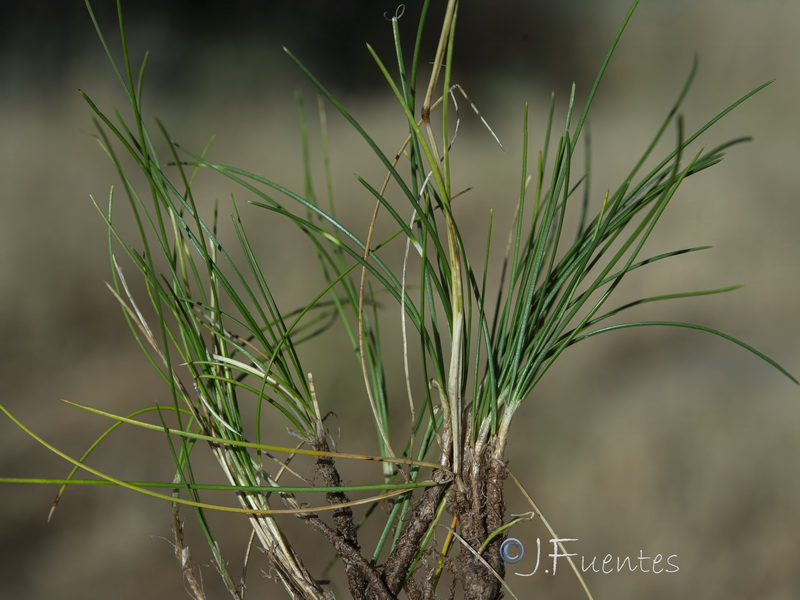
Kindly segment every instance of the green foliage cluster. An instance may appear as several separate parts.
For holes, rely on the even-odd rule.
[[[573,86],[563,125],[555,122],[555,97],[551,102],[542,150],[530,160],[527,106],[521,126],[524,140],[517,206],[502,265],[490,265],[493,220],[489,219],[485,251],[474,257],[465,243],[453,205],[450,150],[460,125],[450,68],[456,35],[458,1],[448,2],[430,80],[420,93],[421,38],[429,17],[430,0],[424,0],[415,47],[401,48],[398,18],[391,19],[396,51],[394,68],[372,53],[407,120],[408,137],[398,153],[386,152],[292,53],[286,52],[315,85],[324,99],[358,132],[387,170],[382,187],[359,178],[365,193],[375,199],[375,211],[369,232],[361,236],[337,217],[326,155],[327,207],[314,193],[306,127],[304,133],[305,191],[300,194],[257,174],[214,162],[177,144],[160,121],[157,128],[171,152],[167,162],[158,156],[141,104],[146,58],[137,72],[127,51],[121,7],[119,17],[123,62],[118,65],[96,21],[97,32],[130,103],[130,117],[104,111],[82,92],[97,119],[98,140],[117,170],[139,237],[132,243],[121,237],[114,189],[99,210],[106,224],[114,293],[138,343],[171,392],[170,405],[146,407],[126,418],[87,408],[116,422],[81,458],[71,459],[75,467],[63,484],[112,483],[172,502],[176,545],[182,548],[180,505],[193,509],[229,590],[237,599],[241,593],[219,552],[206,511],[220,509],[248,514],[254,534],[291,596],[322,599],[330,596],[308,572],[279,527],[275,513],[299,514],[328,539],[344,565],[353,597],[394,598],[403,587],[413,598],[422,583],[413,579],[424,552],[446,557],[454,545],[462,545],[464,597],[498,597],[503,584],[498,548],[507,525],[502,506],[506,448],[515,412],[566,348],[600,334],[631,327],[662,326],[693,328],[723,337],[747,349],[791,377],[780,365],[741,341],[701,325],[661,321],[616,322],[613,318],[637,304],[728,291],[733,287],[649,297],[609,309],[607,304],[623,278],[644,266],[704,249],[700,246],[643,257],[645,243],[684,180],[718,163],[739,138],[709,150],[692,147],[700,135],[769,82],[744,95],[692,133],[685,133],[679,111],[696,73],[697,63],[648,146],[619,187],[598,202],[590,195],[590,148],[582,165],[576,159],[591,107],[612,54],[636,6],[635,1],[617,33],[583,107],[577,106]],[[280,308],[251,243],[239,205],[232,203],[230,225],[237,241],[233,252],[221,242],[218,206],[209,214],[196,202],[195,178],[199,169],[213,170],[256,199],[249,203],[292,224],[305,234],[319,261],[320,291],[299,311]],[[297,347],[339,322],[362,368],[369,413],[375,426],[378,451],[373,457],[332,452],[322,420],[330,406],[319,400]],[[92,451],[122,423],[164,432],[176,474],[169,482],[124,482],[85,464]],[[401,312],[410,423],[406,437],[392,439],[399,407],[389,407],[377,296],[397,303]],[[289,462],[272,460],[279,452],[314,458],[325,485],[282,485]],[[333,459],[378,460],[384,465],[382,477],[366,485],[342,485]],[[362,556],[352,509],[353,504],[369,504],[368,517],[385,519],[378,545]],[[229,484],[214,487],[195,480],[197,442],[208,444]],[[298,448],[278,448],[263,437],[263,422],[280,416],[302,442]],[[432,535],[447,507],[456,519],[443,546],[435,549]],[[239,507],[211,506],[201,496],[208,489],[228,490]],[[147,306],[141,308],[124,275],[131,268],[145,285]],[[373,240],[378,214],[387,215],[397,232],[388,239]],[[675,145],[664,157],[653,158],[660,141],[674,127]],[[324,492],[327,504],[311,508],[296,494]],[[200,599],[203,592],[187,559],[183,569],[192,592]],[[387,497],[396,497],[391,511],[382,517],[371,508]],[[402,270],[393,269],[386,257],[402,246]],[[491,269],[503,273],[497,291],[486,289]],[[409,367],[409,352],[422,356],[419,373]],[[442,567],[425,580],[433,594]],[[99,477],[94,480],[74,479],[80,468]],[[387,200],[387,187],[398,189],[400,201]],[[333,526],[319,517],[323,509],[333,512]],[[347,495],[364,491],[371,495],[354,502]],[[147,412],[157,416],[154,424],[141,419]],[[469,574],[484,569],[486,578]]]

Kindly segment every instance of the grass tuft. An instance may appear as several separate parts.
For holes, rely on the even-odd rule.
[[[393,66],[367,47],[406,121],[409,136],[393,151],[385,150],[289,49],[286,54],[319,90],[326,203],[315,193],[305,101],[296,99],[301,126],[303,189],[301,193],[253,172],[207,159],[208,146],[197,153],[177,143],[158,120],[154,132],[167,144],[169,158],[159,158],[141,102],[147,56],[137,71],[128,50],[122,11],[118,2],[122,62],[115,60],[87,0],[86,7],[129,103],[129,115],[103,111],[82,91],[98,127],[97,140],[122,181],[103,204],[94,202],[107,229],[111,290],[137,342],[170,391],[169,404],[143,407],[127,417],[73,405],[114,422],[78,459],[48,444],[0,406],[9,418],[34,439],[75,466],[66,478],[23,481],[61,485],[53,507],[69,485],[115,485],[171,503],[176,548],[183,548],[181,507],[193,510],[230,595],[244,598],[220,551],[207,511],[229,511],[248,517],[254,539],[291,598],[332,598],[332,593],[313,576],[275,518],[277,514],[296,515],[326,540],[339,560],[353,598],[433,597],[446,566],[466,598],[497,598],[508,589],[499,549],[508,528],[522,518],[506,519],[503,486],[509,476],[505,456],[515,414],[567,348],[598,335],[626,328],[660,326],[694,329],[730,340],[798,382],[784,367],[744,342],[704,325],[659,320],[618,322],[615,318],[642,304],[729,292],[739,286],[650,296],[609,308],[608,303],[624,278],[650,265],[707,249],[697,247],[644,256],[645,244],[685,180],[720,162],[727,150],[747,138],[736,139],[708,150],[694,146],[699,136],[770,82],[743,95],[693,131],[687,133],[679,110],[697,73],[697,60],[649,144],[619,186],[598,199],[590,192],[591,152],[578,162],[576,150],[588,141],[587,119],[608,65],[638,2],[625,15],[582,108],[572,87],[563,124],[555,123],[555,97],[551,101],[543,144],[537,155],[529,154],[527,105],[523,113],[519,195],[502,263],[492,265],[493,221],[489,214],[486,246],[474,253],[453,206],[452,152],[461,124],[458,92],[500,144],[499,140],[465,92],[451,80],[459,3],[448,0],[428,81],[420,81],[422,35],[429,22],[429,0],[424,1],[412,55],[400,45],[399,13],[389,19],[396,49]],[[374,426],[377,441],[370,452],[336,451],[326,431],[325,416],[336,404],[319,396],[298,348],[333,328],[346,335],[365,382],[364,415]],[[304,234],[319,263],[318,290],[303,307],[280,307],[246,227],[248,210],[265,210]],[[361,137],[387,171],[381,185],[359,178],[364,193],[375,201],[370,228],[360,235],[337,215],[331,178],[325,110],[338,112]],[[162,434],[175,473],[170,481],[127,481],[90,467],[87,459],[123,424]],[[200,169],[213,172],[253,199],[244,206],[232,199],[227,225],[196,201],[195,178]],[[382,321],[400,312],[406,399],[389,399]],[[381,468],[368,483],[343,484],[337,465],[344,461],[377,462]],[[196,473],[211,453],[226,484],[198,482]],[[267,432],[279,423],[298,439],[294,448],[268,443]],[[121,235],[118,203],[128,206],[139,235],[132,241]],[[378,520],[379,538],[372,548],[364,548],[358,532],[367,519]],[[184,553],[180,559],[190,592],[198,599],[203,594]],[[320,485],[305,479],[290,462],[311,459]],[[655,152],[669,131],[675,136],[671,149],[660,158]],[[388,221],[394,234],[378,240],[378,220]],[[209,492],[226,492],[228,505],[206,500]],[[488,272],[501,273],[498,289],[489,289]],[[225,226],[234,234],[232,243],[223,242]],[[368,507],[360,521],[351,509]],[[76,479],[80,470],[96,479]],[[387,498],[388,511],[375,510]],[[408,357],[419,354],[419,369]],[[324,492],[325,501],[307,497]]]

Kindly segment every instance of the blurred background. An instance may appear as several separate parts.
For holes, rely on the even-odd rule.
[[[797,387],[743,349],[696,331],[647,328],[596,338],[567,351],[521,410],[511,432],[510,465],[562,537],[579,539],[568,548],[586,557],[675,555],[676,573],[586,574],[595,598],[796,598],[800,585],[800,460],[800,400]],[[771,78],[778,80],[700,138],[707,148],[741,135],[754,135],[754,142],[733,148],[721,165],[687,181],[642,255],[707,244],[714,248],[637,272],[620,292],[623,298],[745,284],[728,295],[643,306],[631,318],[691,321],[724,330],[766,352],[798,376],[800,369],[797,262],[800,253],[798,186],[800,68],[800,4],[787,0],[642,0],[600,89],[591,120],[594,200],[617,187],[662,121],[698,52],[701,71],[683,109],[688,129],[697,127],[744,93]],[[82,1],[4,2],[0,36],[0,399],[40,436],[70,454],[79,455],[109,423],[61,403],[61,398],[124,414],[169,398],[135,344],[104,282],[110,278],[104,227],[88,196],[104,202],[118,177],[93,138],[92,112],[76,91],[82,88],[105,112],[125,104]],[[144,1],[124,3],[129,44],[137,61],[150,51],[143,103],[152,127],[157,116],[185,147],[198,149],[216,135],[210,158],[257,172],[300,191],[303,185],[295,90],[302,90],[311,113],[316,111],[316,93],[280,49],[288,46],[348,108],[391,156],[403,141],[404,123],[364,45],[370,42],[389,64],[393,59],[390,21],[397,1]],[[506,145],[503,153],[466,107],[454,158],[456,187],[473,189],[458,202],[465,229],[482,249],[489,207],[496,209],[495,238],[500,252],[518,190],[523,103],[531,105],[531,150],[539,150],[551,90],[563,109],[573,80],[581,103],[629,2],[507,0],[493,3],[464,2],[460,10],[454,75]],[[185,597],[179,566],[172,555],[169,507],[153,500],[112,488],[70,488],[50,524],[45,523],[55,487],[0,485],[0,597],[27,600],[161,599]],[[305,351],[324,409],[338,412],[342,451],[375,453],[371,428],[355,420],[367,408],[356,363],[332,333]],[[283,305],[293,308],[319,288],[316,264],[299,236],[251,206],[241,208]],[[341,219],[363,233],[373,205],[353,173],[379,185],[384,175],[363,142],[329,109],[333,177]],[[165,446],[150,432],[122,431],[98,453],[92,464],[122,478],[167,480],[173,476]],[[582,593],[563,563],[557,575],[517,576],[533,569],[536,538],[549,553],[547,531],[536,520],[511,530],[529,549],[525,559],[509,569],[508,582],[519,597],[578,598]],[[0,477],[64,477],[70,468],[3,417],[0,421]],[[211,598],[226,597],[191,514],[187,510],[187,536]],[[235,572],[244,554],[243,524],[219,518],[221,549]],[[315,534],[286,519],[286,527],[300,537],[315,575],[329,561]],[[97,0],[93,7],[115,53],[118,47],[114,2]],[[248,597],[259,597],[272,588],[258,552],[249,568]],[[421,1],[408,0],[400,25],[409,49]],[[239,193],[217,179],[202,179],[205,202]],[[530,510],[508,483],[508,514]],[[403,406],[401,372],[391,378]],[[311,153],[320,166],[319,143]]]

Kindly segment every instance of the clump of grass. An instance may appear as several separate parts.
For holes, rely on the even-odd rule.
[[[334,202],[323,207],[313,190],[311,163],[304,154],[305,189],[302,195],[260,175],[211,161],[175,142],[160,121],[156,128],[169,147],[169,157],[159,157],[141,103],[145,61],[135,72],[125,41],[122,11],[118,4],[123,60],[117,64],[96,21],[97,32],[130,103],[131,116],[109,115],[82,93],[97,119],[98,140],[116,168],[139,237],[132,244],[121,237],[115,190],[98,209],[107,227],[113,292],[138,343],[167,386],[171,401],[123,416],[80,406],[115,422],[81,457],[72,458],[52,447],[10,416],[33,437],[75,465],[68,477],[51,483],[73,484],[112,483],[171,502],[176,555],[193,597],[206,597],[184,542],[181,508],[192,509],[205,535],[221,577],[233,598],[243,598],[242,584],[228,571],[207,516],[212,509],[238,513],[251,524],[250,545],[257,543],[286,592],[293,598],[332,598],[332,592],[312,574],[282,529],[278,514],[294,515],[325,539],[340,562],[353,598],[430,598],[437,595],[445,568],[466,599],[498,599],[506,588],[500,548],[510,522],[505,514],[506,454],[515,413],[567,347],[597,335],[629,327],[666,326],[698,329],[733,341],[795,380],[781,365],[741,341],[702,325],[662,321],[617,322],[613,318],[636,304],[724,292],[727,288],[649,297],[609,309],[608,302],[624,277],[648,265],[705,248],[696,247],[643,257],[642,248],[684,180],[718,163],[739,138],[709,150],[693,147],[698,137],[769,82],[744,95],[692,133],[685,132],[679,110],[697,70],[697,62],[658,130],[619,188],[593,199],[588,186],[589,161],[579,166],[576,155],[598,86],[637,2],[625,16],[583,107],[576,105],[573,86],[563,124],[555,123],[555,97],[551,102],[542,150],[529,157],[527,106],[521,124],[524,139],[518,201],[502,264],[490,264],[492,218],[488,223],[486,247],[475,256],[462,234],[451,176],[451,148],[460,124],[451,69],[458,10],[458,0],[448,1],[429,80],[420,88],[421,38],[430,16],[430,1],[424,0],[414,48],[401,48],[398,17],[391,20],[396,49],[395,66],[369,49],[406,119],[409,137],[391,152],[383,149],[296,56],[286,51],[331,107],[351,124],[387,170],[382,184],[358,179],[375,204],[371,226],[362,236],[337,218]],[[199,169],[214,171],[254,198],[249,204],[297,227],[314,247],[319,264],[320,291],[297,311],[279,306],[245,226],[246,216],[235,201],[231,203],[232,248],[223,243],[218,208],[199,207],[194,182]],[[318,396],[298,348],[337,323],[348,338],[364,378],[364,413],[376,429],[376,451],[356,455],[334,450],[323,417],[336,403]],[[167,482],[127,482],[91,468],[86,460],[102,441],[123,423],[164,433],[175,475]],[[390,402],[387,392],[380,305],[395,303],[400,310],[407,399]],[[341,460],[376,461],[383,470],[366,484],[343,485],[337,464]],[[209,448],[227,483],[213,486],[196,480],[198,446]],[[287,425],[299,441],[297,447],[278,446],[264,435],[268,421]],[[366,519],[381,520],[378,543],[367,549],[359,538],[359,528]],[[310,457],[321,486],[307,480],[291,458]],[[205,494],[211,490],[228,492],[237,505],[210,504]],[[675,147],[660,158],[654,152],[669,130],[674,130]],[[386,239],[376,239],[376,223],[383,216],[397,232]],[[145,287],[140,297],[127,282],[132,271]],[[501,272],[498,289],[488,290],[488,272]],[[389,267],[392,254],[402,256],[400,270]],[[79,469],[94,474],[98,479],[76,480]],[[420,369],[411,368],[410,353],[421,356]],[[440,545],[432,535],[437,529],[448,533]],[[398,419],[411,423],[398,438]],[[367,507],[366,516],[356,519],[355,506]],[[390,498],[385,514],[373,509]],[[387,200],[390,186],[401,200]]]

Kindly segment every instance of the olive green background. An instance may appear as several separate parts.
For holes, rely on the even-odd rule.
[[[520,411],[512,429],[509,464],[562,537],[579,539],[568,548],[584,556],[676,555],[677,573],[621,573],[586,575],[596,599],[737,598],[790,599],[800,590],[798,512],[800,501],[800,400],[796,386],[735,345],[697,332],[648,328],[598,337],[569,350]],[[741,337],[800,375],[797,265],[800,249],[798,196],[800,57],[800,4],[786,0],[642,0],[599,94],[591,123],[594,200],[617,187],[663,117],[698,51],[701,70],[683,112],[691,128],[766,79],[778,80],[700,138],[708,148],[738,135],[754,135],[754,142],[734,148],[720,166],[687,181],[643,255],[709,243],[714,249],[638,270],[620,291],[622,299],[744,283],[733,294],[639,307],[630,318],[695,321]],[[70,454],[80,454],[109,423],[61,403],[62,398],[124,414],[170,398],[135,345],[104,282],[109,279],[104,227],[88,196],[104,202],[117,176],[92,137],[91,112],[75,90],[84,89],[105,111],[125,104],[80,1],[29,6],[15,2],[2,30],[0,101],[0,397],[10,410],[44,438]],[[144,110],[165,122],[175,138],[195,150],[216,134],[211,158],[253,170],[302,191],[294,89],[302,89],[312,113],[317,105],[313,90],[279,50],[286,44],[314,69],[391,155],[403,140],[403,119],[367,58],[364,40],[374,43],[390,62],[388,2],[276,3],[271,10],[246,3],[195,2],[164,8],[153,2],[130,7],[133,51],[151,50]],[[531,103],[531,150],[538,150],[550,90],[563,107],[573,79],[582,101],[628,2],[567,2],[463,2],[454,75],[504,142],[500,152],[466,106],[454,154],[455,188],[473,188],[458,200],[457,213],[477,251],[483,247],[488,209],[495,208],[495,258],[499,258],[519,185],[522,105]],[[110,488],[70,488],[50,525],[45,521],[55,487],[4,485],[0,487],[0,597],[27,600],[161,599],[185,597],[178,565],[171,554],[168,506],[151,499]],[[303,350],[324,409],[339,414],[331,430],[343,452],[376,452],[356,363],[333,333]],[[321,288],[312,252],[286,224],[239,203],[282,305],[292,308]],[[384,176],[363,142],[329,109],[335,187],[342,220],[364,233],[373,204],[353,173],[378,184]],[[125,430],[107,444],[92,464],[124,479],[171,479],[167,446],[152,432]],[[579,598],[580,589],[562,561],[557,575],[516,576],[533,568],[537,537],[549,553],[547,533],[536,520],[510,530],[529,550],[506,578],[519,598]],[[0,422],[0,477],[62,477],[69,467],[3,418]],[[187,536],[211,599],[226,597],[188,510]],[[246,523],[215,516],[224,554],[236,571],[244,553]],[[284,519],[316,575],[330,557],[317,533]],[[247,598],[263,597],[270,589],[262,554],[255,552],[250,567]],[[233,190],[222,180],[203,177],[202,202],[220,198],[224,210]],[[389,375],[399,420],[406,419],[401,371]],[[509,482],[509,514],[530,510]],[[102,21],[115,43],[110,2],[97,2]],[[386,332],[397,331],[397,309],[385,309]],[[349,466],[344,471],[361,482],[376,471]],[[413,1],[400,26],[413,31]],[[399,341],[389,350],[390,365],[399,365]]]

